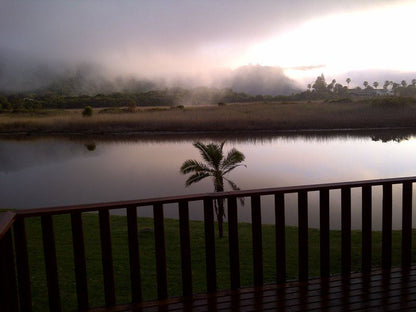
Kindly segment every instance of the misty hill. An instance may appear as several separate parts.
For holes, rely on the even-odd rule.
[[[289,95],[300,91],[300,88],[295,81],[287,77],[280,67],[254,65],[248,65],[235,69],[230,75],[230,76],[223,81],[223,87],[228,87],[237,92],[243,92],[252,95]]]
[[[288,95],[301,90],[295,82],[287,77],[281,68],[276,67],[253,65],[244,66],[231,71],[223,71],[212,75],[211,79],[203,79],[197,76],[175,76],[167,74],[163,77],[155,78],[148,78],[140,73],[134,76],[118,75],[97,64],[85,63],[74,65],[53,60],[37,59],[30,55],[13,51],[0,50],[0,92],[6,93],[27,92],[52,92],[57,94],[73,96],[84,95],[109,94],[115,92],[143,92],[160,89],[171,88],[180,88],[213,87],[222,89],[230,88],[237,92],[253,95]]]

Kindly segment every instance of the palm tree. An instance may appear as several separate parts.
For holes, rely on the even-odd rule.
[[[349,87],[349,83],[350,85],[351,79],[349,78],[347,78],[346,81],[348,85],[348,89]]]
[[[367,88],[369,84],[368,81],[364,81],[363,84],[365,88]]]
[[[206,145],[200,142],[192,144],[199,150],[204,162],[202,162],[195,160],[187,160],[181,165],[180,172],[183,174],[192,174],[186,181],[185,185],[187,186],[200,181],[208,177],[212,177],[215,192],[224,192],[224,180],[227,181],[233,190],[239,190],[239,187],[232,181],[226,178],[225,175],[234,169],[240,166],[246,166],[242,163],[245,159],[245,155],[233,147],[226,156],[224,155],[223,148],[225,141],[219,144],[211,143]],[[223,218],[225,217],[224,204],[223,199],[218,199],[214,201],[219,230],[219,237],[223,237]]]
[[[375,88],[376,90],[377,88],[379,85],[379,84],[376,80],[373,84],[373,85]]]

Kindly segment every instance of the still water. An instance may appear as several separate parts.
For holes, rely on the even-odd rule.
[[[387,133],[378,132],[322,133],[225,137],[217,135],[193,136],[153,135],[131,138],[94,139],[40,138],[29,140],[0,139],[0,208],[25,209],[29,208],[124,200],[207,192],[213,191],[212,181],[208,179],[186,188],[184,184],[187,177],[180,174],[179,168],[185,159],[200,159],[198,152],[191,144],[196,140],[220,142],[226,139],[225,152],[234,146],[246,155],[246,166],[235,169],[229,176],[241,189],[247,189],[396,177],[416,175],[416,133],[391,132]],[[340,216],[339,191],[331,191],[331,228],[340,228]],[[309,198],[309,217],[311,227],[319,227],[318,194],[310,193]],[[361,221],[360,190],[353,190],[353,228],[360,228]],[[287,204],[286,211],[287,225],[297,224],[296,197],[289,195],[286,199]],[[380,189],[374,187],[373,226],[379,230],[381,222],[381,200],[376,196]],[[264,197],[263,201],[262,216],[264,223],[273,222],[274,218],[272,198]],[[394,187],[395,210],[393,226],[398,229],[401,221],[400,202],[400,187]],[[239,217],[241,221],[250,221],[249,200],[240,208]],[[191,219],[202,219],[202,210],[199,204],[191,209]],[[167,206],[164,213],[168,217],[177,217],[177,208]],[[151,216],[150,208],[139,209],[139,215]]]

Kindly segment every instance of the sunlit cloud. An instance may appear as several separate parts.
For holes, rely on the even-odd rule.
[[[393,5],[361,11],[327,16],[307,21],[303,23],[297,28],[252,46],[248,52],[239,60],[243,63],[250,62],[265,65],[276,65],[289,68],[288,74],[303,76],[304,72],[296,71],[296,67],[311,66],[313,70],[315,65],[325,64],[325,71],[331,73],[353,70],[374,69],[388,69],[404,71],[416,71],[416,42],[413,34],[416,27],[416,2],[406,2],[399,5]],[[314,74],[323,70],[318,67]]]

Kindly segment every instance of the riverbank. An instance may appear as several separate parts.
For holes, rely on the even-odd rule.
[[[220,132],[224,133],[257,132],[315,131],[335,129],[339,130],[403,128],[416,128],[416,104],[398,105],[381,105],[366,101],[344,103],[304,102],[282,103],[278,102],[241,104],[237,103],[220,106],[194,106],[186,107],[139,109],[134,112],[116,112],[106,109],[94,109],[93,117],[83,117],[80,110],[52,110],[39,112],[35,114],[0,114],[0,134],[6,135],[10,134],[67,135],[79,134],[84,135],[139,134],[150,132],[155,133],[167,132],[171,133]]]
[[[68,215],[60,215],[53,218],[55,230],[57,257],[62,303],[66,310],[76,310],[75,280],[73,263],[71,221]],[[88,290],[91,305],[103,305],[104,299],[98,214],[83,214],[83,220],[87,265]],[[47,291],[44,267],[41,226],[39,218],[33,218],[26,221],[34,311],[43,311],[47,305]],[[130,285],[127,231],[127,221],[125,217],[111,216],[112,245],[115,275],[116,297],[119,302],[129,302]],[[144,299],[156,298],[156,280],[153,220],[148,218],[138,218],[139,228],[140,264],[142,275],[142,286]],[[165,229],[168,275],[168,288],[169,296],[180,295],[181,289],[179,221],[171,219],[165,219]],[[190,220],[191,250],[194,292],[203,292],[205,288],[205,255],[203,222]],[[251,250],[252,246],[251,233],[251,224],[239,223],[241,285],[251,285],[253,281]],[[275,228],[271,225],[263,225],[263,254],[265,283],[274,282],[275,270]],[[225,223],[225,238],[221,239],[216,236],[216,250],[218,285],[219,290],[229,288],[229,270],[227,228]],[[287,261],[288,280],[296,278],[298,261],[297,227],[286,227]],[[319,276],[319,229],[309,229],[309,266],[310,276]],[[341,232],[332,230],[330,234],[331,273],[340,273],[341,239]],[[352,270],[359,270],[361,262],[361,231],[352,231]],[[373,232],[373,265],[379,265],[381,252],[381,232]],[[393,231],[393,265],[399,265],[400,261],[401,232]]]

